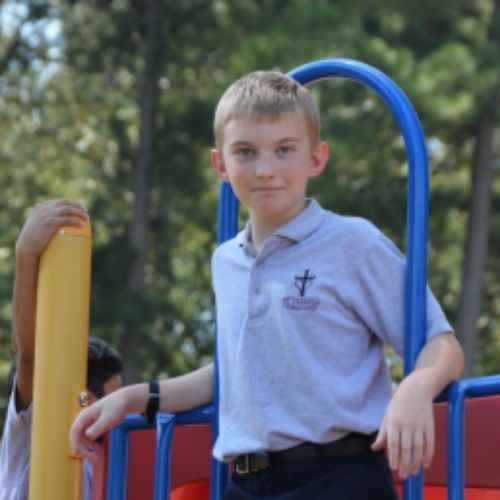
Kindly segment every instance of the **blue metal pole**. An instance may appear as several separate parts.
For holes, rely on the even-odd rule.
[[[170,496],[171,470],[171,456],[174,421],[174,415],[162,413],[156,415],[156,452],[155,469],[154,492],[154,500],[168,500]]]
[[[128,430],[126,425],[120,425],[112,429],[110,436],[110,443],[108,463],[108,489],[107,500],[121,500],[126,498],[126,494],[128,473]]]
[[[217,242],[220,244],[229,239],[235,236],[238,230],[238,215],[239,203],[230,185],[226,182],[221,182],[220,186],[219,199],[218,222],[218,233]]]
[[[447,465],[448,479],[448,500],[463,500],[464,488],[465,484],[464,477],[464,455],[463,451],[464,439],[464,423],[465,385],[460,381],[452,384],[449,394],[448,407],[448,461]]]
[[[238,223],[239,203],[230,185],[225,182],[221,182],[219,197],[218,224],[218,233],[217,242],[220,244],[229,239],[235,236],[238,230]],[[228,482],[229,471],[228,465],[218,461],[212,457],[211,469],[210,500],[220,500]],[[219,378],[217,350],[215,347],[214,358],[214,362],[215,366],[214,375],[213,405],[214,411],[212,423],[212,441],[214,444],[219,432]]]
[[[464,425],[465,399],[470,398],[485,397],[497,394],[500,394],[500,375],[487,376],[461,380],[452,384],[449,394],[448,423],[448,500],[464,500],[465,477],[464,442],[465,429]]]
[[[118,426],[114,427],[111,431],[108,465],[108,487],[107,500],[123,500],[126,496],[128,476],[128,434],[131,430],[135,430],[154,427],[152,424],[148,424],[143,416],[138,414],[129,414]]]
[[[341,77],[351,79],[367,86],[377,92],[390,108],[400,127],[405,143],[409,171],[408,182],[407,223],[407,261],[405,295],[405,351],[404,362],[406,375],[412,371],[419,353],[425,342],[426,309],[427,253],[428,200],[428,162],[425,141],[420,123],[411,103],[399,87],[386,75],[372,66],[348,59],[327,59],[306,64],[291,71],[289,75],[302,84],[306,84],[328,77]],[[409,500],[417,500],[422,498],[423,490],[423,475],[421,473],[404,481],[404,497]]]

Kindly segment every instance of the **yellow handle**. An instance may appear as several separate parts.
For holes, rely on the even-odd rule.
[[[68,500],[80,498],[81,486],[82,460],[70,456],[68,441],[69,428],[78,410],[78,395],[86,386],[90,287],[91,237],[90,222],[82,228],[65,227],[55,233],[40,260],[37,294],[33,419],[31,444],[32,448],[30,471],[30,500]]]

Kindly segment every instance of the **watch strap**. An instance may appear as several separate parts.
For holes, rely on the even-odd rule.
[[[149,395],[145,411],[145,415],[148,423],[151,424],[154,422],[157,413],[159,409],[160,397],[160,389],[158,380],[152,378],[149,382]]]

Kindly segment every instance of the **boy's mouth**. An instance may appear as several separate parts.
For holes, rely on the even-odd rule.
[[[285,188],[279,187],[258,187],[251,190],[254,192],[272,193],[275,192],[281,191]]]

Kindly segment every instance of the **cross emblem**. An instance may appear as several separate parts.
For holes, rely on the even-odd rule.
[[[300,297],[304,297],[307,288],[312,285],[313,280],[317,277],[315,276],[310,276],[309,273],[309,269],[306,269],[303,276],[295,276],[295,282],[294,284],[299,291],[299,293]]]

